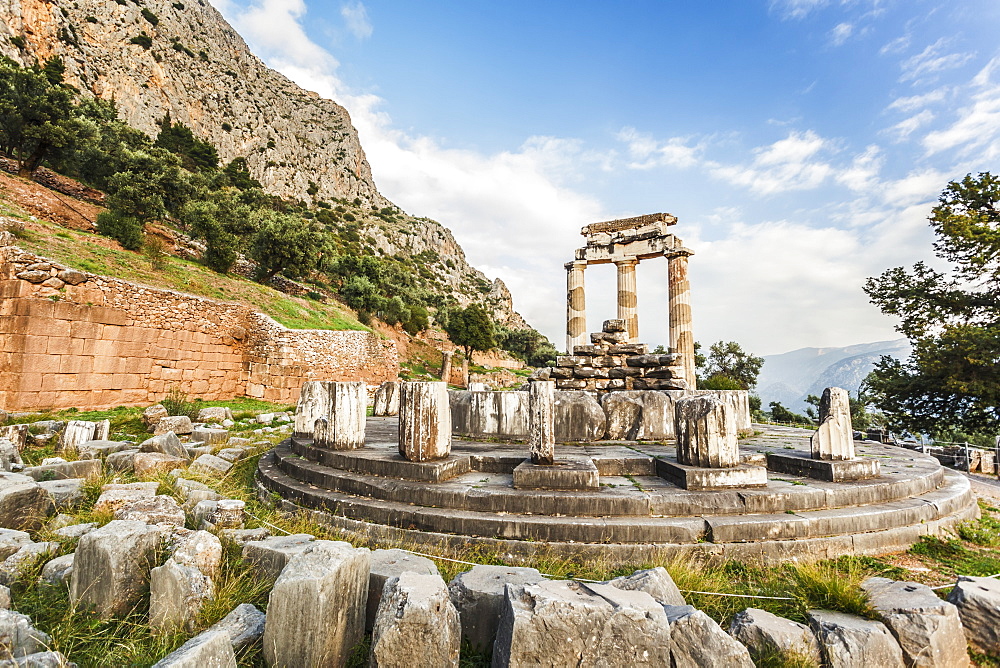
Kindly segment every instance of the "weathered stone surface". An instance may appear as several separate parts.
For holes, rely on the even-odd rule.
[[[957,607],[968,644],[979,652],[996,656],[1000,655],[1000,588],[1000,582],[996,578],[964,576],[959,576],[956,585],[949,594],[947,600]]]
[[[45,651],[46,647],[51,641],[48,635],[37,629],[33,626],[29,617],[18,612],[6,609],[0,609],[0,659],[9,659],[23,657],[39,652]]]
[[[819,406],[819,427],[810,440],[812,455],[814,459],[831,460],[849,460],[854,458],[855,454],[848,392],[841,388],[832,387],[824,389]]]
[[[444,458],[449,455],[451,446],[451,424],[450,401],[446,382],[402,382],[400,392],[399,429],[399,453],[408,460],[420,462]]]
[[[749,390],[707,390],[691,389],[690,393],[696,396],[707,395],[714,396],[728,405],[733,415],[738,432],[751,432],[753,428],[751,410],[749,404]]]
[[[824,666],[831,668],[855,668],[859,667],[902,668],[904,664],[902,651],[891,633],[882,622],[871,621],[852,615],[823,610],[814,610],[809,612],[810,626],[819,642]]]
[[[230,541],[242,548],[246,543],[254,541],[261,541],[271,536],[270,532],[267,528],[262,527],[251,529],[220,529],[219,534],[220,538]]]
[[[10,589],[6,586],[0,585],[0,609],[10,609],[11,605],[11,598]]]
[[[544,581],[537,583],[508,587],[494,647],[492,665],[496,667],[539,665],[560,666],[583,665],[606,666],[670,666],[670,652],[667,640],[671,634],[664,608],[645,593],[622,590],[606,585],[586,585],[572,581]]]
[[[670,665],[679,668],[698,668],[715,665],[728,667],[753,668],[754,664],[746,647],[726,633],[718,624],[703,612],[690,606],[663,606],[670,626],[669,643],[671,661]]]
[[[233,420],[233,415],[230,409],[226,407],[208,407],[200,409],[197,418],[197,422],[211,423],[209,422],[220,423],[226,420]]]
[[[538,570],[531,568],[483,565],[477,565],[470,570],[459,574],[448,584],[449,594],[460,615],[462,634],[475,648],[487,649],[493,641],[504,605],[505,590],[506,584],[519,585],[534,584],[545,580]]]
[[[15,553],[5,559],[0,565],[0,584],[10,585],[20,576],[23,569],[36,560],[55,554],[59,548],[59,543],[55,542],[28,543]]]
[[[601,405],[607,417],[607,425],[606,438],[613,440],[660,440],[673,439],[675,435],[674,418],[674,395],[684,396],[684,391],[633,391],[606,392],[601,398]]]
[[[501,391],[491,392],[449,391],[453,433],[457,435],[465,435],[477,438],[488,437],[511,438],[528,438],[528,394],[524,392]]]
[[[11,441],[19,453],[26,447],[29,434],[29,430],[32,425],[26,424],[15,424],[11,425],[0,426],[0,438],[5,438]]]
[[[363,548],[355,548],[345,542],[316,541],[290,560],[279,576],[270,594],[263,641],[265,658],[270,666],[295,666],[344,665],[352,647],[362,639],[369,578],[370,552]]]
[[[157,482],[149,484],[114,484],[105,486],[94,507],[94,511],[109,511],[114,512],[126,504],[141,499],[156,497]]]
[[[563,391],[556,391],[555,396],[556,407],[555,416],[555,437],[557,442],[587,442],[601,439],[606,431],[607,419],[603,410],[597,400],[589,394],[581,392]]]
[[[43,481],[38,483],[50,497],[55,507],[60,510],[75,508],[84,502],[85,496],[83,489],[86,480],[82,478],[71,478],[67,479]]]
[[[64,538],[76,539],[89,532],[97,528],[97,524],[92,522],[68,525],[60,528],[53,531],[54,535]]]
[[[272,579],[277,578],[290,559],[304,551],[314,540],[314,536],[307,534],[293,534],[286,536],[276,536],[257,541],[247,542],[243,547],[242,554],[244,561],[253,564],[258,571],[264,576]]]
[[[141,498],[124,503],[114,514],[115,520],[122,520],[137,521],[152,524],[183,527],[186,517],[183,510],[174,498],[164,495],[157,495],[152,497]]]
[[[32,530],[39,527],[47,516],[52,506],[52,502],[49,496],[37,482],[28,476],[20,474],[0,471],[0,528]]]
[[[24,468],[23,473],[38,481],[47,480],[73,478],[88,478],[100,476],[102,469],[102,462],[98,458],[88,460],[80,460],[69,462],[65,461],[48,463],[48,460],[44,460],[42,465]]]
[[[9,471],[20,470],[23,466],[23,462],[18,449],[14,443],[9,438],[0,438],[0,470]]]
[[[168,410],[161,404],[156,404],[145,409],[141,419],[147,428],[153,427],[155,425],[162,419],[168,417]]]
[[[76,668],[77,664],[70,662],[64,655],[59,652],[53,651],[44,651],[27,655],[23,657],[7,660],[0,660],[0,668]]]
[[[215,590],[211,578],[192,566],[181,565],[171,557],[164,565],[152,569],[150,573],[150,589],[149,624],[155,632],[171,632],[179,629],[188,631],[192,630],[195,619],[203,604],[214,596]]]
[[[216,453],[216,456],[227,461],[234,463],[238,461],[248,454],[248,450],[241,448],[225,448]]]
[[[154,477],[162,473],[168,472],[176,468],[186,466],[188,459],[160,452],[138,452],[133,459],[133,469],[136,475],[140,477]]]
[[[80,444],[77,448],[78,455],[83,459],[103,459],[109,454],[128,449],[133,445],[128,441],[92,440]]]
[[[29,533],[24,531],[9,529],[0,529],[0,560],[3,560],[17,552],[23,547],[33,542]]]
[[[224,476],[232,466],[232,462],[227,461],[211,454],[203,454],[196,459],[190,466],[190,471],[212,476]]]
[[[301,437],[312,437],[316,419],[327,418],[330,408],[329,383],[324,381],[306,381],[301,387],[294,420],[294,435]]]
[[[605,583],[623,590],[641,591],[651,595],[659,604],[681,606],[686,605],[685,599],[665,568],[661,567],[637,571],[630,575],[615,578]]]
[[[220,574],[223,552],[222,544],[219,538],[208,531],[198,530],[180,538],[172,554],[171,559],[181,565],[195,568],[210,578],[215,578]]]
[[[884,578],[868,578],[862,585],[881,621],[887,626],[899,643],[908,666],[932,668],[957,667],[968,665],[967,645],[957,607],[940,599],[928,586],[912,582],[899,582]]]
[[[540,465],[552,465],[555,461],[554,447],[555,443],[555,383],[550,381],[535,381],[529,385],[529,437],[528,442],[530,459],[533,464]]]
[[[692,396],[679,399],[675,405],[675,427],[677,442],[677,460],[679,464],[707,468],[725,468],[737,466],[739,462],[739,455],[737,433],[733,416],[726,405],[713,396]]]
[[[229,638],[225,632],[212,627],[188,641],[178,649],[153,665],[153,668],[236,668],[237,664],[235,653]]]
[[[187,416],[170,416],[159,419],[153,428],[153,435],[162,435],[171,432],[177,435],[186,435],[191,433],[193,429],[193,425],[191,419]]]
[[[178,438],[176,432],[168,431],[154,436],[140,444],[139,448],[140,452],[156,452],[183,459],[187,459],[187,453],[183,445]]]
[[[591,457],[575,455],[560,456],[551,465],[535,464],[526,459],[513,470],[513,486],[517,489],[568,489],[573,490],[598,489],[600,479],[598,469]]]
[[[407,571],[387,581],[377,613],[372,635],[370,667],[399,666],[409,662],[403,657],[420,657],[422,664],[430,666],[458,666],[461,638],[458,614],[450,599],[446,585],[439,574],[420,574]]]
[[[398,415],[399,409],[399,382],[395,381],[386,381],[377,388],[374,395],[373,416],[389,416]]]
[[[70,587],[70,599],[75,605],[93,608],[98,616],[103,619],[113,616],[126,614],[140,597],[148,582],[149,572],[162,541],[162,532],[158,527],[135,521],[116,520],[81,537],[77,547]]]
[[[69,584],[75,558],[75,553],[70,553],[53,559],[47,562],[43,568],[40,576],[42,581],[52,585],[57,585],[68,586]]]
[[[104,440],[108,438],[110,430],[110,420],[104,420],[99,422],[79,421],[69,421],[60,433],[60,449],[74,450],[81,444],[93,440]]]
[[[140,451],[136,448],[130,448],[109,454],[105,457],[105,462],[109,469],[119,471],[132,471],[135,457]]]
[[[207,445],[214,446],[225,444],[229,439],[229,431],[221,428],[196,427],[192,430],[190,438],[192,442],[202,443]]]
[[[335,450],[349,450],[362,447],[364,443],[367,397],[366,383],[360,382],[332,382],[328,384],[329,402],[329,412],[314,422],[313,435],[314,445]]]
[[[265,626],[265,614],[251,604],[244,603],[239,605],[216,624],[212,626],[210,630],[222,631],[228,636],[234,650],[238,651],[260,640],[263,635]]]
[[[733,616],[728,632],[748,648],[752,656],[757,657],[777,653],[811,661],[818,666],[822,661],[819,644],[813,632],[806,626],[762,610],[749,608]]]
[[[393,577],[397,577],[405,572],[410,572],[427,575],[437,574],[438,570],[432,560],[398,549],[378,549],[373,551],[371,555],[370,574],[366,612],[366,631],[371,631],[386,581]]]

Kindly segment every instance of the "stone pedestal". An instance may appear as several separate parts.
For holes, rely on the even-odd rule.
[[[861,458],[850,460],[828,460],[812,459],[805,453],[784,453],[767,453],[767,468],[772,471],[832,482],[840,482],[876,478],[880,476],[880,464],[877,459],[869,458]]]
[[[535,381],[530,384],[529,391],[529,445],[530,459],[533,464],[544,465],[552,465],[554,461],[555,428],[554,424],[555,402],[555,383],[550,381]]]
[[[587,261],[574,261],[564,264],[567,271],[567,331],[566,348],[568,352],[573,350],[574,346],[586,344],[586,317],[584,275],[584,271],[587,265]]]
[[[452,360],[454,353],[451,351],[442,351],[442,368],[440,378],[440,380],[446,383],[450,383],[452,368]]]
[[[722,468],[712,468],[688,466],[665,459],[659,459],[655,461],[656,472],[658,476],[686,490],[705,490],[735,488],[765,487],[767,483],[767,469],[763,466],[742,463],[732,467]]]
[[[599,473],[595,463],[590,457],[574,456],[561,457],[551,465],[539,465],[526,460],[515,468],[513,474],[513,486],[517,489],[585,490],[599,488]]]
[[[632,258],[614,262],[617,268],[617,319],[625,321],[628,335],[628,343],[638,343],[638,327],[636,281],[635,269],[639,260]]]
[[[366,383],[362,382],[325,382],[328,399],[328,414],[314,421],[313,436],[314,444],[319,447],[337,450],[347,450],[361,448],[364,444],[367,397]]]
[[[810,441],[813,459],[838,461],[854,459],[855,454],[848,392],[841,388],[832,387],[825,389],[821,398],[819,409],[820,426]]]
[[[737,434],[734,417],[726,405],[713,396],[693,396],[680,399],[675,403],[675,430],[677,441],[677,460],[679,464],[690,466],[713,468],[725,468],[737,466],[739,462]]]
[[[420,462],[445,458],[450,454],[451,442],[451,428],[450,401],[446,382],[402,382],[401,386],[399,420],[399,453],[405,458],[411,461]]]
[[[669,310],[669,338],[671,351],[682,356],[686,379],[691,388],[696,387],[694,349],[694,338],[692,328],[692,317],[690,301],[690,284],[688,278],[688,256],[692,253],[686,250],[677,252],[668,258]]]

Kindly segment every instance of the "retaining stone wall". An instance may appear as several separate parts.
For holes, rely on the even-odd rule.
[[[92,409],[123,405],[143,405],[158,402],[172,387],[209,401],[245,395],[275,402],[294,403],[305,380],[361,380],[375,384],[398,377],[398,354],[394,344],[367,331],[290,330],[246,305],[227,303],[73,270],[0,240],[0,409],[21,410],[73,407]]]

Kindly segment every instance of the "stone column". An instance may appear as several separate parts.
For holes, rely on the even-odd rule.
[[[451,424],[450,401],[446,383],[442,382],[401,382],[399,421],[399,453],[408,460],[420,462],[449,457],[451,442]]]
[[[855,453],[848,392],[842,388],[833,387],[824,389],[819,406],[819,428],[810,440],[812,458],[833,461],[854,459]]]
[[[690,301],[690,284],[688,278],[688,256],[693,253],[682,249],[668,258],[669,310],[669,341],[671,352],[681,354],[685,371],[685,379],[692,390],[696,387],[694,342]]]
[[[533,381],[529,387],[529,445],[530,457],[533,464],[550,465],[554,464],[554,449],[555,439],[554,432],[555,396],[555,383],[551,381]]]
[[[328,414],[314,421],[313,437],[314,445],[335,450],[347,450],[359,448],[364,445],[366,415],[367,411],[367,390],[365,382],[330,382],[325,384],[328,388],[329,403]]]
[[[587,265],[587,261],[577,260],[564,264],[567,271],[567,326],[566,351],[568,355],[572,355],[574,346],[587,344],[585,295],[584,278],[584,271]]]
[[[442,367],[440,380],[446,383],[450,383],[452,364],[452,360],[454,353],[451,351],[442,351]]]
[[[322,381],[305,381],[301,387],[294,420],[294,436],[301,438],[311,438],[314,431],[315,421],[320,418],[325,418],[329,413],[330,402],[329,389],[329,383]]]
[[[629,343],[638,343],[637,297],[636,290],[636,276],[635,269],[639,260],[633,259],[614,261],[617,268],[617,319],[625,321],[629,338]]]
[[[675,404],[675,428],[677,443],[677,462],[683,465],[710,468],[727,468],[739,466],[738,438],[734,415],[727,405],[712,395],[699,395],[681,398]]]

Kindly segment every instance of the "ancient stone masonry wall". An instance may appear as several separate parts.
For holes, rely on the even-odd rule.
[[[370,332],[310,330],[289,330],[245,305],[226,303],[81,272],[0,242],[0,409],[21,410],[70,407],[94,408],[155,403],[173,388],[210,401],[246,395],[278,402],[295,402],[303,380],[364,380],[374,384],[397,376],[399,365],[395,346]]]

